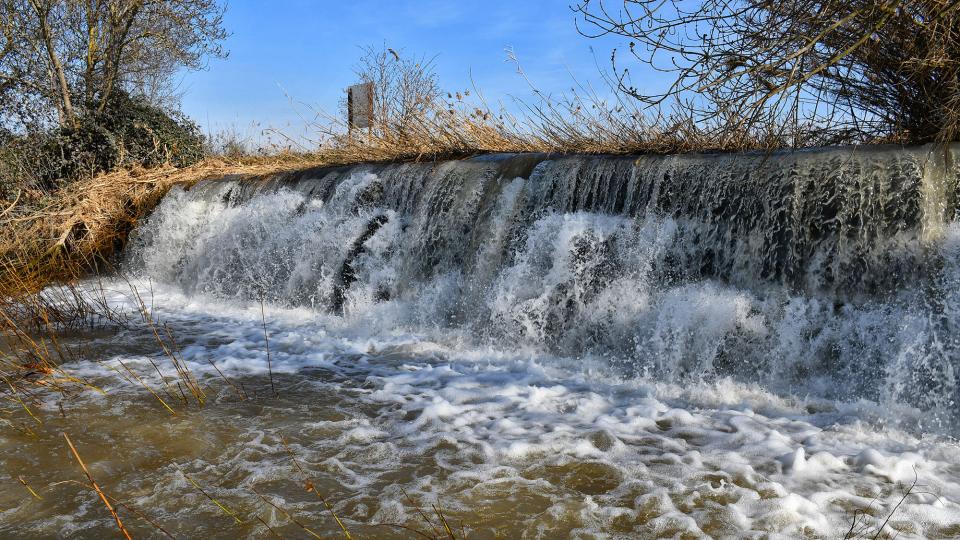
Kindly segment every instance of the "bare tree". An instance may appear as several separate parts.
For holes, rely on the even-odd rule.
[[[101,113],[117,87],[156,99],[168,90],[177,71],[181,67],[200,69],[208,56],[225,57],[221,43],[228,36],[222,25],[223,8],[214,0],[0,0],[0,30],[3,34],[3,47],[0,51],[0,117],[5,125],[18,127],[42,125],[52,120],[48,111],[55,112],[56,122],[65,127],[75,127],[80,112]]]
[[[810,138],[805,129],[820,135],[821,142],[853,142],[882,139],[917,142],[957,140],[960,133],[960,0],[625,0],[617,2],[582,0],[572,8],[578,15],[578,29],[587,36],[618,35],[629,39],[628,50],[634,59],[673,75],[673,83],[661,93],[639,91],[614,50],[611,60],[620,88],[648,105],[659,106],[672,101],[703,119],[752,126],[775,122],[792,131],[798,144]]]

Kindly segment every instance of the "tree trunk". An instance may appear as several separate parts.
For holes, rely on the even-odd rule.
[[[40,23],[41,36],[48,55],[51,70],[55,84],[59,87],[58,91],[60,104],[59,111],[59,118],[61,127],[76,127],[76,117],[72,102],[70,87],[67,82],[62,62],[57,54],[48,18],[50,10],[49,6],[40,4],[37,0],[30,0]]]

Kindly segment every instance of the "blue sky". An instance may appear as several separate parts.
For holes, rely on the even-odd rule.
[[[227,60],[212,60],[206,70],[184,74],[181,86],[184,111],[208,131],[234,129],[251,134],[258,129],[255,125],[274,127],[294,133],[304,125],[287,96],[334,113],[344,88],[354,81],[354,68],[364,45],[386,45],[409,55],[433,57],[441,85],[447,90],[470,89],[470,75],[490,102],[530,96],[529,87],[517,73],[515,65],[506,61],[508,47],[515,52],[528,75],[541,91],[556,93],[570,88],[574,76],[582,82],[599,82],[596,62],[607,68],[611,48],[625,46],[625,40],[615,38],[587,39],[577,33],[570,4],[576,0],[414,0],[404,1],[338,0],[334,1],[280,0],[272,1],[232,0],[228,5],[224,26],[232,33],[226,44],[231,54]]]

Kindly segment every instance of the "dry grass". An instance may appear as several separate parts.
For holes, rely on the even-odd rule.
[[[736,114],[718,114],[709,121],[699,121],[691,111],[679,104],[671,109],[650,109],[617,88],[617,82],[602,72],[601,89],[572,80],[572,88],[563,95],[547,95],[527,78],[516,57],[509,55],[533,96],[527,100],[515,99],[511,108],[501,103],[491,104],[478,89],[449,92],[440,90],[429,59],[408,58],[391,49],[368,48],[357,69],[358,80],[372,84],[374,92],[370,127],[350,129],[345,109],[334,114],[291,100],[308,132],[316,135],[308,141],[269,129],[263,132],[279,148],[294,149],[332,164],[454,158],[493,152],[571,154],[662,154],[699,152],[724,152],[818,145],[830,142],[835,135],[824,129],[817,138],[816,126],[778,123],[772,118],[767,122],[746,124]]]
[[[392,116],[389,110],[382,113],[381,120],[370,129],[351,130],[339,117],[312,110],[314,132],[320,134],[317,144],[325,161],[341,164],[371,161],[387,161],[456,158],[486,153],[505,152],[517,153],[534,152],[553,154],[662,154],[704,152],[726,152],[777,148],[796,145],[797,140],[793,133],[787,135],[776,125],[755,126],[748,130],[731,117],[710,123],[698,123],[691,117],[678,114],[652,116],[635,102],[616,93],[604,97],[593,89],[585,87],[555,99],[535,91],[534,101],[516,103],[520,115],[508,113],[502,106],[494,110],[477,91],[463,91],[435,97],[417,96],[412,99],[420,102],[416,116]],[[804,140],[802,146],[815,145],[817,140]]]
[[[190,186],[202,180],[232,176],[258,177],[299,168],[357,163],[454,158],[492,152],[617,153],[689,151],[709,149],[731,150],[743,141],[716,140],[686,124],[669,129],[631,126],[624,118],[604,118],[583,113],[567,118],[556,107],[532,109],[539,119],[535,130],[523,131],[514,118],[493,118],[480,110],[466,111],[463,101],[447,110],[447,116],[427,115],[401,130],[390,127],[360,138],[337,133],[318,152],[284,152],[270,156],[213,157],[191,167],[120,170],[83,180],[51,193],[22,191],[0,210],[0,297],[8,299],[24,293],[34,293],[54,282],[68,283],[85,275],[109,270],[111,258],[125,243],[128,234],[174,185]]]

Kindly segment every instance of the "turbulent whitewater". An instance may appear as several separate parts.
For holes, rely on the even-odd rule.
[[[339,530],[319,501],[299,489],[284,437],[346,523],[370,534],[407,536],[409,531],[376,523],[424,525],[408,498],[440,506],[471,535],[679,537],[843,537],[859,514],[859,532],[871,538],[890,515],[882,532],[904,538],[954,538],[960,531],[960,235],[956,148],[930,147],[837,148],[829,151],[626,158],[505,155],[450,162],[373,165],[309,170],[257,180],[226,179],[173,190],[136,231],[123,259],[124,271],[179,340],[184,359],[212,387],[223,372],[260,392],[255,405],[238,401],[223,384],[217,402],[194,416],[171,421],[142,390],[120,383],[118,363],[141,367],[145,381],[153,381],[142,330],[101,338],[99,347],[71,368],[126,398],[107,407],[103,397],[85,397],[84,412],[104,419],[103,443],[123,448],[124,459],[149,464],[150,473],[134,473],[105,454],[103,466],[114,487],[182,533],[229,537],[267,534],[258,522],[231,529],[231,519],[191,490],[179,470],[208,479],[222,497],[253,508],[264,490],[328,535]],[[34,513],[19,499],[0,515],[12,530],[67,535],[106,527],[92,502],[76,503],[69,518]],[[106,284],[113,306],[134,305],[120,279]],[[280,513],[265,512],[265,523],[294,535],[303,533]],[[159,449],[126,442],[131,431],[147,433]],[[267,370],[274,372],[279,397],[270,396]]]

